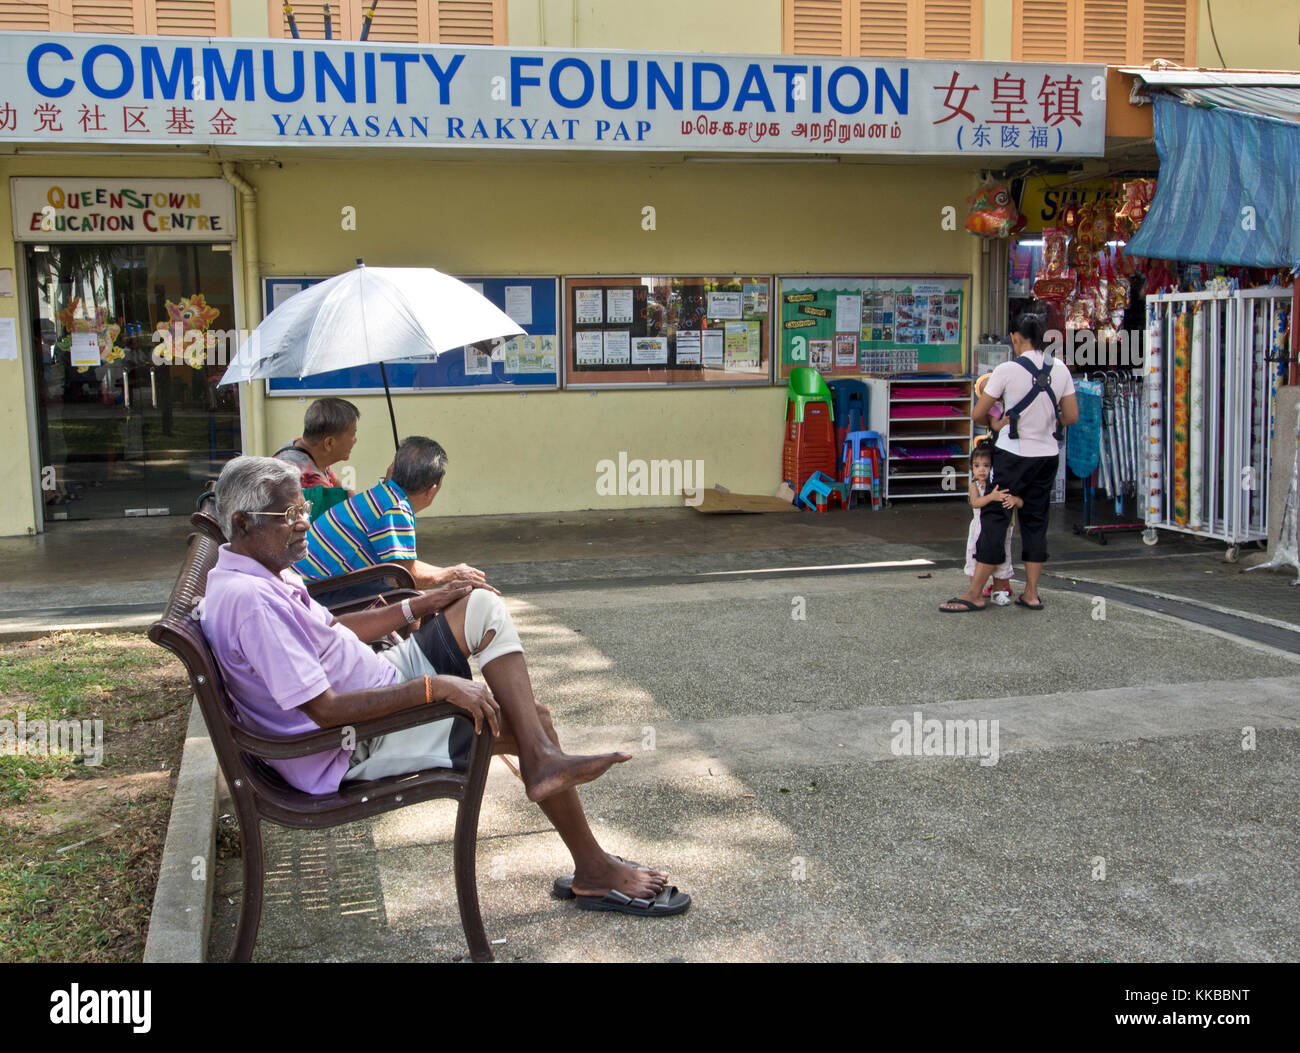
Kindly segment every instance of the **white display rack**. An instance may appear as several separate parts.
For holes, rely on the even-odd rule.
[[[973,380],[967,377],[949,378],[866,378],[866,382],[871,389],[869,429],[879,432],[886,442],[887,462],[882,498],[886,501],[919,498],[967,498],[970,478],[971,417]],[[944,457],[909,457],[905,454],[946,446],[956,447],[960,452]],[[919,407],[933,407],[936,412],[911,415]],[[933,396],[918,393],[924,389],[935,389]]]

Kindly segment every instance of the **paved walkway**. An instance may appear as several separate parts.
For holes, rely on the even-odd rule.
[[[697,898],[686,917],[655,922],[583,913],[547,895],[568,858],[517,782],[498,764],[489,781],[478,853],[483,914],[501,960],[1293,960],[1300,956],[1300,593],[1287,574],[1238,573],[1221,548],[1174,537],[1147,550],[1135,536],[1101,547],[1074,536],[1061,520],[1039,615],[1013,608],[955,619],[936,606],[959,588],[967,512],[957,505],[899,505],[879,513],[707,518],[687,509],[450,520],[421,523],[421,554],[434,561],[467,560],[505,588],[529,653],[537,694],[550,705],[572,750],[627,748],[635,759],[582,791],[594,827],[609,850],[666,867]],[[259,960],[450,960],[464,954],[449,869],[453,808],[439,801],[321,835],[269,829],[268,896]],[[182,520],[72,525],[38,539],[0,540],[0,633],[151,620],[171,584],[187,530]],[[898,756],[899,729],[919,719],[977,721],[981,756]],[[241,890],[237,859],[217,872],[211,955],[224,956]]]

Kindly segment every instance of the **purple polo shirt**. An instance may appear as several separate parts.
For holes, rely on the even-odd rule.
[[[218,559],[208,576],[205,596],[200,609],[200,624],[224,676],[226,687],[246,727],[255,732],[291,735],[320,729],[299,707],[331,687],[337,692],[376,688],[399,682],[398,670],[346,628],[334,622],[328,610],[310,598],[300,577],[287,568],[277,577],[253,559],[234,553],[228,544],[220,547]],[[266,761],[292,785],[305,793],[336,793],[349,766],[350,751],[339,748],[305,757]]]

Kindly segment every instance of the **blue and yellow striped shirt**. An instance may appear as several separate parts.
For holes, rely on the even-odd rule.
[[[383,562],[416,559],[415,517],[404,491],[398,484],[389,480],[332,507],[312,523],[308,535],[308,554],[292,568],[305,579],[314,580],[330,577]]]

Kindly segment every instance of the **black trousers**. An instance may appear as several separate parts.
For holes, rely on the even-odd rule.
[[[1051,494],[1058,468],[1059,454],[1048,457],[1023,457],[995,447],[989,488],[999,487],[1024,500],[1019,516],[1023,562],[1043,563],[1048,559],[1046,540]],[[976,558],[979,563],[998,565],[1004,560],[1006,534],[1012,512],[996,502],[983,507],[980,514],[981,527],[976,549]]]

